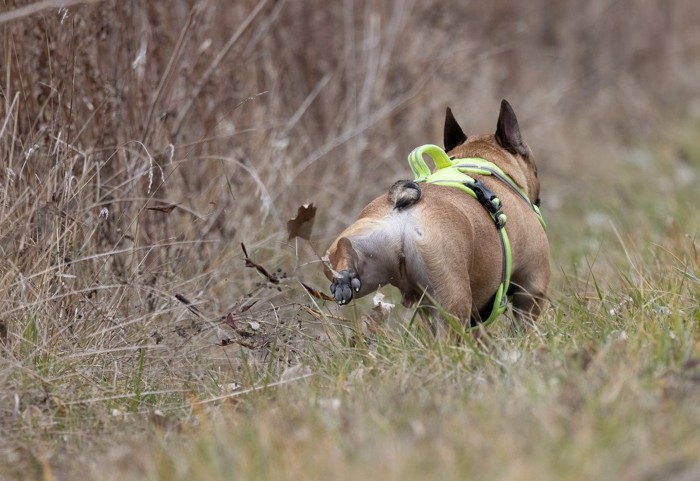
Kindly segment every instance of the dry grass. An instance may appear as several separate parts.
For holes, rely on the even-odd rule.
[[[27,14],[44,3],[0,0],[1,11],[19,13],[3,27],[0,51],[0,466],[3,479],[225,479],[237,474],[246,479],[454,478],[517,479],[693,479],[700,476],[699,281],[697,195],[700,56],[700,6],[691,1],[493,2],[482,5],[404,0],[323,2],[255,1],[102,2]],[[442,346],[407,322],[412,313],[397,309],[386,325],[358,336],[354,326],[368,304],[342,310],[311,298],[297,281],[325,287],[316,256],[367,201],[408,172],[404,157],[417,144],[441,141],[442,113],[449,104],[469,133],[492,131],[500,98],[511,99],[539,162],[556,274],[552,289],[553,306],[533,333],[518,332],[506,318],[493,329],[491,346]],[[284,225],[306,201],[319,207],[312,242],[287,242]],[[276,277],[272,282],[245,268],[240,243]]]

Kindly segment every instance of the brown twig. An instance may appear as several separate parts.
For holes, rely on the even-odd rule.
[[[280,280],[272,275],[261,265],[252,260],[249,256],[245,246],[242,242],[241,247],[243,251],[244,255],[245,263],[245,267],[250,267],[254,268],[266,278],[270,282],[274,284],[278,284]]]

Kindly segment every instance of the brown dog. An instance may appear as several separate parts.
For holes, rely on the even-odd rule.
[[[504,260],[498,228],[486,209],[476,200],[457,188],[427,183],[399,181],[385,194],[374,200],[362,210],[357,221],[344,230],[328,249],[325,273],[332,282],[331,290],[338,304],[347,304],[353,297],[361,297],[389,283],[401,291],[403,305],[410,306],[421,300],[425,304],[434,303],[461,321],[463,327],[486,319],[494,301],[494,294],[501,283]],[[507,218],[506,228],[512,250],[512,270],[509,294],[516,317],[532,323],[542,310],[550,275],[549,247],[545,231],[530,203],[494,176],[477,176],[477,179],[499,198]],[[516,115],[508,102],[503,99],[495,134],[466,136],[448,108],[444,131],[445,151],[457,158],[482,158],[498,166],[538,205],[540,186],[531,150],[522,140]],[[445,326],[433,325],[433,331],[442,330]]]

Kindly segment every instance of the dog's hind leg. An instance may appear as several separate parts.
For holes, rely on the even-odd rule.
[[[437,338],[446,341],[450,339],[459,339],[467,330],[470,327],[472,315],[472,291],[467,279],[454,279],[452,283],[444,283],[435,290],[434,295],[434,301],[438,307],[433,308],[436,313],[433,323],[434,326],[433,331]],[[461,284],[460,289],[455,289],[455,284]]]
[[[514,315],[521,324],[527,327],[532,327],[540,315],[546,303],[546,289],[548,278],[548,274],[544,280],[539,279],[539,282],[528,282],[524,285],[515,283],[511,283],[511,296]],[[529,279],[532,281],[537,279]]]
[[[426,304],[418,307],[418,315],[426,329],[430,331],[434,338],[443,343],[449,341],[450,338],[454,337],[458,337],[456,332],[451,326],[449,321],[445,319],[446,311],[433,305]]]

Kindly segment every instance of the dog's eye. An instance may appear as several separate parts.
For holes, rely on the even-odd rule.
[[[540,202],[541,202],[539,197],[535,200],[534,204],[535,206],[540,207]]]

